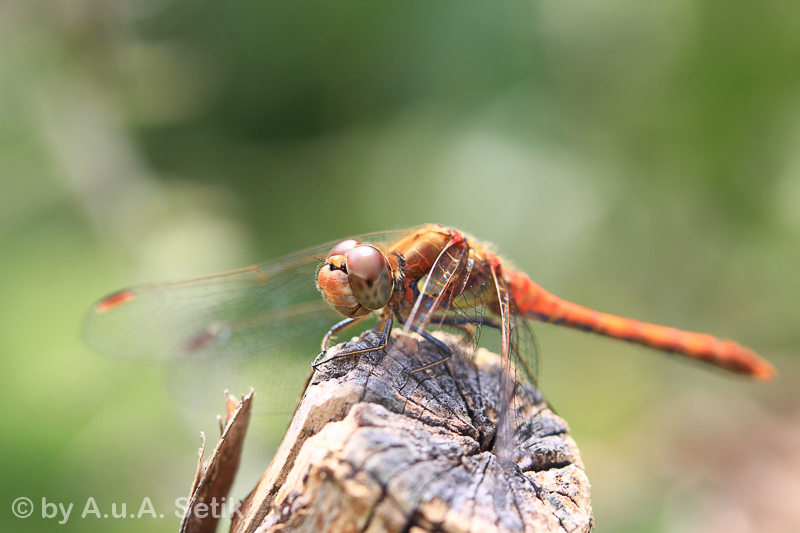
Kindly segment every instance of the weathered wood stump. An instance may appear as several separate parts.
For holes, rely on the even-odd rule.
[[[463,356],[410,376],[409,371],[441,357],[435,345],[418,336],[395,330],[387,351],[336,359],[322,366],[314,375],[275,457],[254,491],[246,498],[230,530],[234,532],[341,532],[356,531],[379,532],[484,532],[585,532],[593,528],[588,483],[576,445],[569,435],[566,422],[551,412],[539,391],[533,385],[516,388],[514,401],[523,406],[515,412],[512,461],[500,459],[493,452],[499,408],[500,357],[480,349],[473,363]],[[332,353],[375,345],[376,333],[369,331],[358,340],[335,347]]]

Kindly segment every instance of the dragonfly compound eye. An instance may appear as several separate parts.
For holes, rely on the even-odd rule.
[[[359,245],[358,241],[354,239],[348,239],[336,245],[328,254],[328,258],[335,256],[342,256],[346,254],[354,248]]]
[[[364,307],[371,310],[382,309],[390,300],[393,288],[389,265],[384,255],[377,249],[371,246],[363,245],[355,247],[346,254],[347,271],[351,288],[358,302]]]

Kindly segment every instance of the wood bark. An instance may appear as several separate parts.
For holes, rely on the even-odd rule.
[[[449,361],[413,375],[408,372],[442,357],[435,345],[417,335],[394,330],[388,349],[359,356],[343,356],[323,365],[314,374],[276,456],[253,492],[246,498],[232,524],[231,532],[454,532],[586,532],[593,527],[588,483],[576,444],[568,434],[567,423],[551,411],[539,391],[530,384],[514,388],[513,432],[511,457],[499,457],[492,451],[499,448],[495,438],[500,406],[501,365],[499,356],[480,349],[473,359],[459,353]],[[377,333],[368,331],[360,339],[335,347],[330,353],[340,353],[377,344]],[[455,337],[439,337],[458,351]]]

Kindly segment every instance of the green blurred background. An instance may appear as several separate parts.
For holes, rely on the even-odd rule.
[[[215,439],[215,409],[195,409],[171,396],[163,368],[111,360],[90,352],[79,339],[81,316],[96,297],[131,283],[176,279],[242,266],[350,234],[441,221],[487,240],[535,280],[559,296],[605,311],[733,338],[754,347],[778,366],[780,380],[759,385],[621,343],[551,326],[535,327],[542,347],[541,385],[558,412],[569,421],[592,483],[597,532],[800,531],[800,329],[800,3],[777,1],[620,0],[509,2],[350,2],[167,0],[7,0],[0,3],[0,427],[0,531],[176,531],[173,501],[189,491],[201,429]],[[251,425],[234,497],[242,498],[254,484],[280,439],[282,422],[257,416]],[[90,495],[102,513],[123,502],[135,513],[146,495],[164,519],[80,519]],[[41,500],[75,505],[66,525],[41,517]],[[31,519],[14,518],[10,503],[24,495],[36,505]]]

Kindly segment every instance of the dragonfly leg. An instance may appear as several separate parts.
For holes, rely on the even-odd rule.
[[[490,318],[486,317],[474,318],[475,319],[459,317],[447,317],[436,323],[440,326],[452,327],[460,331],[469,337],[474,337],[476,334],[476,327],[486,326],[501,330],[501,324]]]
[[[432,368],[449,360],[453,355],[453,353],[449,346],[444,343],[419,326],[414,326],[410,329],[417,333],[430,342],[434,344],[446,355],[438,360],[416,369],[411,370],[408,374],[409,376],[422,371]],[[398,314],[398,320],[402,325],[406,325],[402,317]],[[453,327],[460,327],[456,322],[447,325],[453,325]],[[463,319],[451,319],[455,321],[459,321]],[[447,322],[448,318],[444,321]]]
[[[326,358],[327,348],[327,343],[334,334],[351,325],[361,319],[345,319],[333,326],[326,335],[323,341],[322,351],[315,359],[311,366],[315,369],[324,364],[334,359],[345,356],[350,356],[373,352],[385,349],[388,344],[389,334],[393,325],[393,316],[389,314],[380,339],[378,346],[347,352],[342,352]]]
[[[315,359],[311,366],[315,368],[320,364],[320,360],[324,357],[327,352],[331,339],[338,333],[356,323],[359,320],[351,318],[346,318],[337,323],[328,330],[323,339],[321,345],[321,352]]]
[[[428,332],[423,329],[415,331],[420,335],[437,346],[445,354],[445,356],[433,362],[416,369],[409,371],[409,376],[429,369],[444,363],[453,357],[453,352],[451,348]]]
[[[478,325],[491,327],[497,329],[501,329],[501,324],[490,318],[484,317],[473,319],[453,317],[449,317],[440,322],[441,325],[448,326],[463,330],[467,330],[472,327]]]
[[[329,343],[335,335],[358,322],[361,319],[347,318],[337,323],[330,328],[324,337],[321,344],[322,352],[326,352],[329,347]]]

